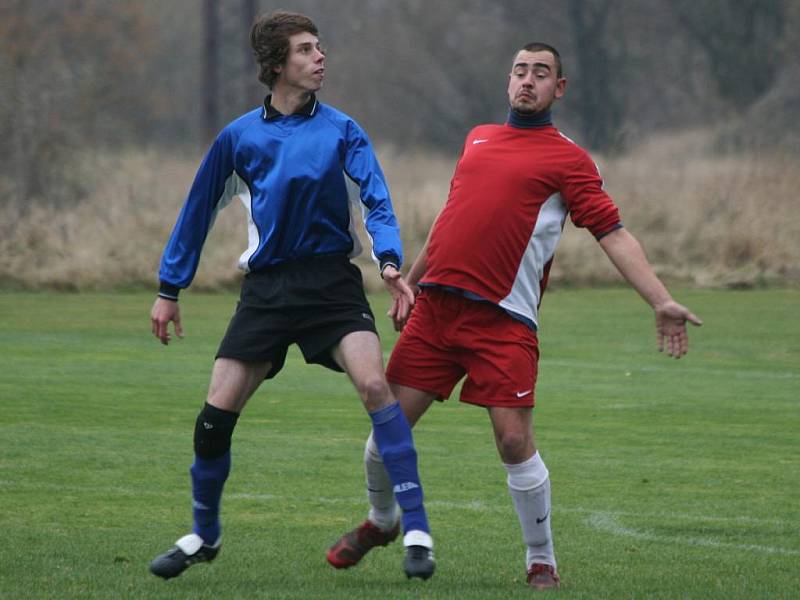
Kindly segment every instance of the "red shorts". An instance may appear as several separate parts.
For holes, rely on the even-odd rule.
[[[513,318],[496,305],[486,302],[471,300],[457,294],[428,288],[419,295],[411,316],[392,353],[386,373],[389,382],[436,394],[438,399],[447,399],[462,376],[467,375],[460,397],[461,401],[484,406],[533,407],[539,353],[536,333],[523,323]]]

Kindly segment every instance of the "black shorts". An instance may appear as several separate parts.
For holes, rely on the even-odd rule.
[[[250,362],[270,361],[272,365],[266,379],[274,377],[284,365],[288,347],[297,342],[307,363],[317,363],[336,371],[343,371],[330,354],[332,349],[346,334],[358,331],[370,331],[377,334],[373,315],[365,296],[360,270],[345,256],[322,256],[295,260],[255,273],[248,273],[244,278],[239,302],[217,353],[216,358],[230,358]]]

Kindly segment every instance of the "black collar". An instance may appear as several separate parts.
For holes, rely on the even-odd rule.
[[[525,115],[520,113],[512,108],[509,112],[508,125],[518,128],[536,128],[553,125],[550,111],[546,110],[542,112],[531,115]]]
[[[312,93],[308,101],[301,107],[292,114],[297,115],[301,115],[309,117],[313,116],[316,111],[318,103],[315,94]],[[262,116],[265,120],[269,120],[283,116],[285,116],[272,106],[271,101],[271,94],[264,99],[264,110]]]

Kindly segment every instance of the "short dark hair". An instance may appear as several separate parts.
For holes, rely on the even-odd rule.
[[[278,11],[271,13],[267,13],[258,17],[251,28],[250,41],[259,69],[258,79],[271,89],[277,77],[274,68],[285,63],[289,50],[289,38],[293,35],[305,32],[318,36],[318,28],[307,16],[297,13]]]
[[[517,54],[521,51],[535,52],[542,51],[550,52],[554,57],[557,70],[557,78],[563,78],[561,56],[556,48],[548,44],[541,42],[530,42],[518,50]]]

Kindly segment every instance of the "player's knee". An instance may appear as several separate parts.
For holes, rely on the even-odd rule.
[[[219,409],[206,403],[197,418],[194,435],[194,449],[197,456],[204,459],[212,459],[220,457],[230,450],[233,431],[239,415],[233,412]]]
[[[503,462],[511,464],[521,462],[527,459],[530,455],[532,447],[532,442],[530,434],[525,431],[511,431],[509,430],[496,434],[496,443],[498,450]]]
[[[364,403],[368,411],[373,411],[381,408],[386,405],[391,396],[390,389],[386,380],[381,376],[375,376],[365,381],[359,388],[359,392]]]

